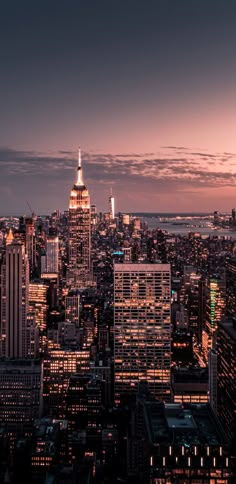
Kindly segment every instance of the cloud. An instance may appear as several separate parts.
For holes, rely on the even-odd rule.
[[[94,198],[105,199],[107,190],[112,186],[125,198],[128,193],[139,200],[139,195],[145,198],[145,192],[152,196],[172,194],[194,193],[215,188],[220,189],[236,186],[236,156],[232,153],[214,153],[203,150],[192,150],[188,148],[171,146],[161,148],[155,153],[119,153],[121,154],[83,152],[82,155],[85,180]],[[20,197],[25,196],[25,191],[32,193],[32,198],[37,197],[40,202],[42,195],[46,201],[54,199],[58,204],[59,197],[67,205],[69,192],[75,178],[77,159],[77,153],[67,150],[62,150],[57,153],[51,152],[45,153],[33,151],[15,150],[11,148],[4,147],[0,149],[0,164],[2,185],[9,186],[13,195],[12,204],[14,195]]]
[[[227,154],[227,160],[231,159],[225,170],[222,170],[222,161],[226,162],[225,153],[207,153],[200,151],[188,151],[187,157],[183,148],[182,156],[173,156],[173,151],[177,149],[180,151],[180,147],[167,147],[161,149],[159,153],[152,153],[134,154],[126,153],[115,155],[103,153],[83,153],[84,169],[88,180],[93,181],[103,180],[112,182],[120,180],[126,177],[138,179],[143,182],[163,181],[170,182],[177,179],[181,184],[198,182],[205,186],[229,186],[235,184],[236,173],[234,169],[236,158],[234,154]],[[56,153],[38,153],[34,151],[21,151],[10,148],[0,148],[0,161],[2,176],[17,176],[32,177],[36,176],[59,179],[62,175],[67,179],[73,179],[73,173],[76,168],[77,153],[65,150]]]

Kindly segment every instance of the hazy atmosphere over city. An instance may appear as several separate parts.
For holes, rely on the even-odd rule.
[[[0,387],[0,484],[236,484],[236,95],[236,0],[4,0],[0,2]]]
[[[68,194],[76,165],[77,149],[81,144],[84,173],[93,201],[101,211],[105,209],[111,186],[117,201],[117,210],[154,212],[229,211],[235,206],[236,158],[235,128],[236,124],[236,70],[235,63],[236,41],[236,0],[164,0],[143,1],[67,0],[16,1],[0,2],[0,51],[1,65],[0,88],[1,94],[0,149],[1,180],[0,203],[2,214],[19,214],[28,212],[27,199],[36,213],[47,213],[56,208],[65,209],[68,205]]]

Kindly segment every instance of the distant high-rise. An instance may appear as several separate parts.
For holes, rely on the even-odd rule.
[[[46,329],[46,325],[48,306],[47,298],[48,296],[48,286],[45,282],[39,281],[37,282],[31,282],[29,285],[29,314],[33,317],[35,325],[37,329],[39,341],[39,348],[42,353],[46,343],[46,338],[44,334]]]
[[[111,188],[111,193],[109,199],[109,215],[111,220],[114,220],[115,216],[115,200],[113,195],[112,194],[112,190]]]
[[[115,385],[115,402],[119,402],[122,395],[136,393],[139,381],[148,381],[150,392],[155,396],[165,401],[170,401],[170,382],[171,348],[170,298],[170,264],[149,264],[122,263],[114,265],[114,339]]]
[[[29,266],[30,276],[31,278],[36,266],[36,251],[35,230],[34,223],[35,221],[34,216],[25,219],[26,228],[25,231],[25,246],[26,252],[28,256]]]
[[[25,247],[21,244],[13,243],[6,246],[6,254],[1,266],[1,309],[0,342],[0,355],[5,357],[16,358],[28,357],[31,352],[31,332],[27,322],[28,308],[29,272],[28,256],[25,252]]]
[[[219,321],[220,321],[224,313],[225,309],[225,280],[223,276],[223,278],[209,277],[206,282],[206,306],[205,323],[205,327],[202,333],[202,345],[205,356],[206,359],[210,349],[215,349],[216,345],[216,335]]]
[[[81,153],[79,148],[78,156],[77,179],[71,191],[69,206],[69,260],[67,272],[67,283],[70,288],[81,288],[86,287],[91,279],[90,273],[91,265],[91,215],[90,198],[88,190],[85,185],[83,179],[81,161]]]
[[[59,269],[59,241],[58,236],[47,236],[46,243],[46,272],[49,273],[58,273]]]
[[[225,307],[226,311],[226,315],[229,317],[234,317],[235,315],[236,301],[236,259],[234,255],[227,260],[226,261],[225,267],[226,289],[226,303]]]

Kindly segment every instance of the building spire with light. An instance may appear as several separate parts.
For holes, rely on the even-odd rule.
[[[77,173],[77,177],[76,186],[84,186],[83,177],[82,169],[81,158],[81,150],[79,145],[78,154],[78,162]]]
[[[81,151],[79,146],[78,153],[77,178],[70,193],[68,228],[68,236],[69,248],[67,274],[67,283],[68,287],[77,289],[87,287],[91,282],[91,274],[90,270],[91,264],[91,209],[89,192],[83,181],[83,177],[81,159]]]
[[[6,245],[9,245],[13,243],[14,237],[13,232],[11,226],[9,230],[9,231],[6,237]]]

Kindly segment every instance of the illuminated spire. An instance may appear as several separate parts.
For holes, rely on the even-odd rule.
[[[6,245],[9,245],[13,243],[14,237],[13,232],[11,226],[9,230],[9,231],[6,237]]]
[[[77,174],[77,178],[76,185],[79,186],[84,186],[82,170],[81,161],[81,151],[79,146],[78,153],[78,161]]]

